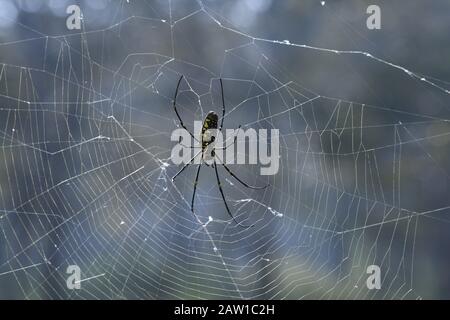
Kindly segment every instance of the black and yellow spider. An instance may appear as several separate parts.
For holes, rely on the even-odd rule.
[[[192,159],[179,170],[172,179],[172,181],[191,164],[193,163],[195,158],[200,155],[201,157],[200,163],[198,167],[194,183],[194,188],[191,203],[191,210],[194,214],[194,207],[195,195],[199,178],[200,170],[203,164],[209,165],[204,161],[208,147],[211,143],[215,141],[215,136],[210,134],[211,130],[215,130],[222,131],[225,114],[225,105],[223,85],[222,79],[219,79],[220,81],[222,101],[222,117],[218,128],[218,115],[213,111],[209,111],[202,124],[202,129],[200,135],[201,151],[195,155]],[[244,225],[236,221],[229,208],[222,187],[218,171],[215,157],[216,157],[214,149],[218,149],[220,148],[213,147],[211,151],[211,156],[214,158],[211,166],[214,168],[218,187],[226,209],[229,215],[237,225],[247,228],[252,226]],[[177,84],[173,101],[173,107],[180,124],[191,136],[194,140],[199,141],[185,126],[177,110],[176,103],[179,89],[183,76],[181,76]],[[236,176],[226,165],[221,162],[220,165],[234,178],[245,187],[251,189],[265,189],[268,185],[260,187],[252,186],[249,185]],[[229,146],[221,147],[224,151]],[[235,137],[232,146],[236,141],[236,135]]]

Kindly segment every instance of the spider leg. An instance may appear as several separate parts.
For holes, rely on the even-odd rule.
[[[270,185],[268,183],[267,185],[260,187],[256,186],[252,186],[248,184],[243,181],[235,174],[225,165],[220,157],[217,156],[217,153],[215,156],[219,159],[221,163],[220,163],[230,175],[234,178],[244,186],[250,189],[261,190],[259,189],[264,189]]]
[[[220,79],[221,92],[222,102],[222,116],[221,123],[219,129],[220,130],[222,130],[224,121],[225,113],[225,104],[224,97],[223,82],[221,77]]]
[[[252,227],[254,226],[252,225],[244,225],[236,221],[236,220],[233,215],[232,215],[227,203],[223,190],[221,184],[218,172],[217,165],[214,160],[214,167],[218,185],[224,204],[226,208],[227,212],[234,222],[241,227],[247,228]]]
[[[194,213],[194,204],[196,191],[199,178],[200,168],[201,170],[201,165],[199,165],[196,175],[195,181],[194,182],[194,186],[192,198],[191,203],[191,212]]]
[[[234,178],[244,186],[250,189],[255,189],[257,190],[264,189],[270,185],[268,183],[267,185],[260,187],[256,186],[252,186],[246,183],[239,178],[224,164],[222,164],[222,165],[230,175]]]
[[[192,133],[187,129],[182,120],[177,110],[176,106],[176,102],[180,85],[182,80],[184,76],[182,74],[177,84],[176,89],[173,100],[173,107],[181,126],[191,135],[194,140],[198,141]]]
[[[196,154],[195,154],[193,158],[187,163],[172,177],[172,181],[174,181],[176,177],[184,171],[194,160],[202,151],[201,150]]]
[[[224,147],[215,148],[215,149],[220,150],[225,150],[229,147],[235,144],[237,140],[237,134],[235,134],[233,140],[233,142],[231,144],[227,145]],[[241,128],[241,125],[240,124],[237,130],[238,132]],[[226,143],[231,137],[227,139],[224,143],[225,145]]]
[[[202,147],[196,146],[188,146],[181,143],[179,143],[179,145],[185,148],[190,149],[198,149]]]

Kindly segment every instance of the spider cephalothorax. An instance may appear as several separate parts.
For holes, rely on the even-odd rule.
[[[176,101],[179,89],[183,76],[181,76],[177,84],[173,101],[173,107],[180,124],[191,136],[195,140],[201,143],[201,151],[196,154],[193,158],[178,171],[172,179],[173,180],[193,162],[197,156],[201,156],[201,160],[197,170],[191,203],[191,210],[194,214],[194,207],[195,195],[199,178],[200,171],[202,164],[208,164],[203,160],[208,159],[212,159],[213,161],[212,167],[214,168],[218,187],[226,209],[229,215],[239,226],[246,227],[251,227],[249,226],[243,225],[236,221],[229,208],[223,191],[217,166],[219,164],[235,179],[244,186],[250,189],[264,189],[268,185],[261,187],[250,186],[239,178],[224,164],[220,161],[216,163],[216,155],[214,150],[220,148],[211,145],[215,140],[214,132],[222,130],[225,114],[225,105],[222,79],[220,79],[222,102],[222,117],[220,122],[220,126],[218,126],[219,123],[218,116],[214,111],[210,111],[205,118],[202,125],[202,128],[199,139],[186,128],[176,108]],[[219,147],[224,150],[230,146]],[[213,146],[210,153],[208,146]],[[236,135],[235,137],[232,146],[236,141]]]

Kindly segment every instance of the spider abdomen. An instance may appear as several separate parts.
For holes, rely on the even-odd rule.
[[[210,111],[205,118],[203,122],[201,134],[202,146],[202,150],[205,150],[207,146],[211,143],[215,141],[215,137],[214,135],[215,131],[218,127],[218,116],[215,112],[211,111]]]

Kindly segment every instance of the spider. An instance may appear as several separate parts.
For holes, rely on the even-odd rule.
[[[211,130],[215,130],[222,131],[225,114],[225,105],[223,85],[221,77],[220,80],[222,103],[222,117],[218,128],[218,115],[213,111],[209,111],[202,123],[202,127],[200,135],[201,147],[201,151],[198,153],[173,176],[172,181],[190,165],[191,165],[195,158],[201,154],[201,159],[196,174],[191,203],[191,211],[195,216],[194,209],[195,196],[201,168],[203,163],[209,166],[204,160],[209,156],[206,151],[209,150],[208,146],[215,141],[215,136],[210,134]],[[222,186],[217,166],[216,159],[215,149],[220,149],[213,146],[210,155],[214,158],[211,167],[214,168],[218,187],[225,207],[228,214],[237,225],[246,228],[252,227],[254,225],[244,225],[238,222],[232,214],[228,205]],[[173,107],[180,124],[190,135],[194,140],[199,141],[185,126],[179,114],[176,106],[176,102],[180,85],[184,76],[182,75],[179,79],[176,88],[173,100]],[[234,178],[246,188],[259,190],[264,189],[269,185],[267,185],[260,187],[249,185],[236,176],[225,164],[221,163],[219,164]],[[236,134],[232,144],[221,148],[224,150],[235,143],[237,138]],[[241,126],[237,127],[239,131]]]

